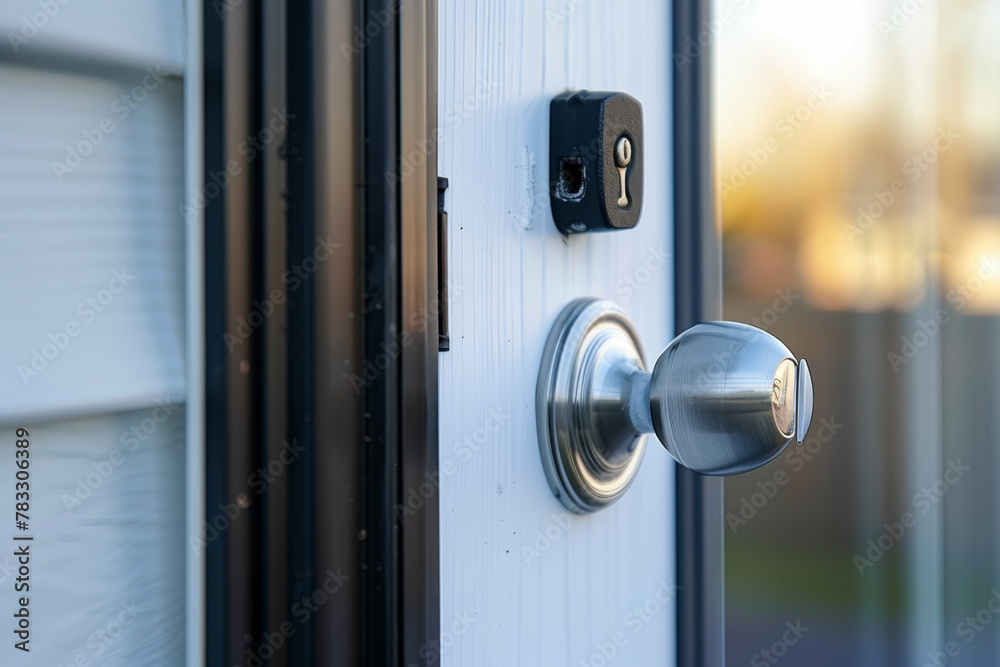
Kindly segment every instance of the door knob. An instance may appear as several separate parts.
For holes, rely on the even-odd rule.
[[[677,336],[658,357],[652,370],[647,370],[639,337],[623,311],[615,303],[600,299],[579,299],[568,305],[557,318],[545,346],[536,391],[537,426],[541,457],[552,492],[571,510],[579,514],[599,510],[620,498],[635,477],[644,452],[646,435],[653,434],[678,463],[705,475],[731,475],[750,471],[776,458],[793,439],[801,444],[808,430],[813,408],[812,383],[807,363],[794,357],[778,339],[757,328],[733,322],[700,323]]]

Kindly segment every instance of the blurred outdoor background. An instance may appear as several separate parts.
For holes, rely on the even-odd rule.
[[[716,66],[715,132],[724,245],[725,317],[766,328],[811,365],[817,400],[809,439],[760,470],[726,480],[727,656],[728,665],[982,666],[1000,664],[1000,279],[1000,0],[718,0],[712,42]]]

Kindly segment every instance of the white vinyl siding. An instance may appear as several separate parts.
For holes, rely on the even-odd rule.
[[[183,551],[186,547],[183,505],[184,453],[184,406],[175,405],[165,422],[154,421],[167,415],[151,408],[28,426],[33,444],[32,475],[33,534],[32,589],[33,636],[30,665],[71,665],[81,654],[93,665],[124,667],[182,665],[184,645]],[[9,581],[0,585],[7,609],[14,610]],[[145,426],[148,433],[122,444],[123,435]],[[14,457],[6,441],[0,451],[4,465]],[[3,480],[1,502],[9,502],[11,484]],[[137,614],[119,618],[125,608],[134,605]],[[81,499],[68,504],[67,497]]]
[[[0,423],[142,407],[157,398],[183,399],[184,383],[184,223],[177,206],[183,194],[183,137],[180,81],[168,77],[123,119],[111,110],[112,103],[133,86],[126,73],[121,81],[0,65],[0,88],[7,98],[0,111],[0,221],[0,285],[4,285],[3,312],[11,325],[0,333],[0,372]],[[101,141],[71,172],[56,174],[52,163],[66,164],[67,146],[93,145],[85,133]],[[99,123],[110,118],[115,130],[103,135]],[[64,340],[66,329],[76,324],[79,333]],[[139,69],[133,77],[140,82],[145,72]]]
[[[138,67],[158,63],[173,74],[182,74],[184,62],[184,4],[182,0],[5,0],[0,6],[0,34],[3,38],[2,48],[17,59],[25,59],[40,55],[57,57],[69,61],[82,55],[92,60]],[[32,28],[38,29],[32,36]]]
[[[0,281],[0,510],[14,510],[14,428],[24,426],[31,432],[32,636],[30,664],[76,664],[82,655],[91,665],[183,665],[185,642],[185,408],[186,392],[185,305],[185,222],[179,210],[184,188],[184,3],[180,0],[33,0],[2,3],[0,17]],[[0,581],[0,604],[13,611],[14,588]],[[0,580],[6,579],[6,564],[0,556]]]

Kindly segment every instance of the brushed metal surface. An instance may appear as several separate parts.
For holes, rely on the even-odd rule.
[[[536,391],[540,453],[551,489],[569,510],[579,513],[596,511],[614,502],[627,490],[641,462],[645,435],[652,431],[679,464],[705,475],[734,475],[754,469],[777,457],[793,439],[801,443],[810,423],[813,403],[811,377],[805,360],[799,362],[779,340],[754,326],[730,322],[700,323],[676,337],[659,356],[651,373],[646,371],[639,337],[621,309],[611,301],[581,298],[569,304],[555,321],[545,348]]]
[[[782,343],[768,333],[748,325],[730,322],[710,322],[696,325],[675,338],[657,360],[653,373],[651,388],[652,421],[658,438],[671,455],[682,465],[706,475],[733,475],[754,469],[777,457],[794,437],[796,419],[784,417],[785,424],[777,423],[772,397],[779,368],[786,362],[796,363],[793,355]],[[792,386],[784,400],[798,396]]]
[[[629,486],[638,470],[645,447],[645,436],[633,421],[635,417],[624,407],[635,402],[628,399],[636,394],[648,396],[648,377],[637,333],[620,308],[606,300],[582,299],[573,302],[563,310],[552,329],[545,349],[537,387],[538,430],[540,451],[547,478],[554,494],[573,512],[584,513],[598,510],[615,501]],[[648,416],[637,417],[648,425]]]

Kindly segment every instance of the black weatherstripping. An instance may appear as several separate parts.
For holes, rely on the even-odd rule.
[[[712,45],[700,46],[699,37],[712,18],[710,0],[678,0],[673,3],[672,35],[674,186],[675,327],[678,333],[700,322],[721,319],[721,241],[718,235],[714,205],[714,167],[712,157],[711,61]],[[725,655],[723,541],[723,479],[702,476],[676,465],[676,523],[678,599],[677,604],[677,667],[723,667]]]
[[[362,17],[385,17],[386,25],[372,35],[360,56],[363,68],[362,102],[364,130],[363,170],[365,186],[363,197],[362,236],[364,263],[363,293],[364,311],[364,383],[362,391],[364,447],[362,451],[363,554],[362,641],[363,664],[385,666],[397,665],[401,656],[399,611],[400,607],[399,537],[397,508],[401,484],[400,471],[399,398],[400,303],[399,192],[392,186],[398,179],[399,143],[398,12],[393,10],[399,0],[364,0]]]
[[[206,511],[202,535],[192,536],[192,548],[204,550],[206,562],[206,664],[229,664],[240,660],[264,630],[264,604],[262,538],[264,505],[248,494],[247,481],[264,457],[262,396],[263,335],[240,336],[240,322],[250,314],[253,301],[261,297],[263,244],[261,232],[263,221],[258,202],[260,163],[240,164],[239,171],[230,166],[239,156],[238,145],[259,128],[260,59],[259,2],[250,0],[223,15],[206,3],[203,14],[204,91],[204,181],[193,199],[204,206],[205,295],[205,437]]]
[[[315,438],[313,427],[315,408],[315,347],[314,283],[310,281],[288,297],[288,362],[287,377],[288,429],[291,439],[305,449],[297,466],[289,474],[287,553],[288,563],[287,587],[290,599],[299,599],[315,588],[314,565],[315,538],[314,519],[315,496],[314,492]],[[292,116],[288,130],[288,160],[287,173],[288,203],[286,239],[288,265],[302,261],[315,234],[314,172],[313,127],[312,18],[314,2],[303,1],[288,4],[286,77],[288,113]],[[289,640],[287,647],[290,664],[309,667],[315,664],[315,617],[310,615]]]
[[[206,509],[226,502],[227,482],[227,415],[226,350],[222,335],[227,327],[225,261],[206,261],[225,256],[226,238],[222,200],[207,201],[204,213],[205,294],[205,429]],[[220,88],[223,72],[223,33],[221,21],[205,5],[204,12],[203,57],[204,61],[204,128],[205,174],[210,173],[223,163],[224,145],[224,106]],[[220,540],[205,551],[206,565],[206,664],[226,664],[228,655],[225,639],[228,617],[226,565],[228,548],[225,540]],[[210,520],[206,510],[205,522]]]
[[[437,469],[436,417],[438,334],[435,303],[437,284],[437,181],[431,128],[436,126],[434,3],[430,0],[306,0],[288,3],[286,80],[289,117],[287,184],[287,266],[307,266],[320,238],[336,244],[332,255],[288,297],[288,436],[304,448],[300,463],[290,468],[288,511],[288,600],[291,605],[323,587],[331,572],[346,574],[346,582],[297,628],[287,645],[288,664],[303,667],[334,665],[432,665],[438,656],[427,649],[437,638],[437,503],[432,497],[416,512],[400,506],[404,488],[415,488]],[[400,159],[405,136],[408,146],[432,146],[422,164],[402,172]]]
[[[289,666],[362,665],[362,612],[363,586],[361,501],[362,403],[359,389],[350,377],[362,367],[362,250],[360,238],[359,156],[361,148],[359,109],[360,66],[358,56],[345,57],[339,45],[351,43],[361,7],[349,0],[299,0],[286,2],[286,92],[288,119],[286,222],[287,268],[298,276],[287,287],[287,410],[288,440],[300,447],[299,459],[288,468],[287,537],[287,617],[296,631],[286,641]]]

